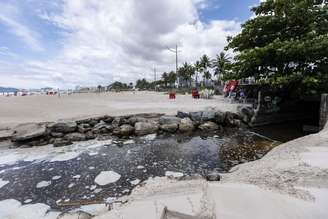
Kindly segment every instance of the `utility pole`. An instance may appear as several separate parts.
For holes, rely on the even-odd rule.
[[[154,69],[154,81],[157,81],[157,75],[156,68],[155,65],[153,71]]]
[[[177,43],[175,49],[167,48],[168,50],[174,53],[175,53],[176,57],[176,72],[178,85],[179,88],[179,84],[178,69],[178,52],[182,52],[178,50],[178,46]]]

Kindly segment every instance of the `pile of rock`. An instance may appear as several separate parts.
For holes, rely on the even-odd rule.
[[[178,112],[176,116],[170,116],[159,114],[145,114],[115,117],[107,116],[98,117],[74,121],[70,121],[53,123],[45,123],[33,124],[35,123],[21,125],[15,128],[11,139],[17,147],[28,146],[39,146],[48,144],[52,144],[56,147],[72,144],[72,142],[89,140],[106,135],[111,135],[119,137],[139,136],[157,133],[182,133],[191,132],[197,129],[204,131],[214,131],[222,129],[222,127],[234,127],[240,125],[242,117],[237,114],[229,112],[223,112],[215,110],[207,110],[205,111],[193,112],[189,113],[183,112]]]

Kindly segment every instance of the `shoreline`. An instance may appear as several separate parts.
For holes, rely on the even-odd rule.
[[[204,215],[210,218],[247,218],[287,218],[328,218],[328,212],[325,207],[328,196],[328,162],[326,158],[328,154],[328,124],[325,130],[317,134],[310,135],[279,145],[268,153],[262,159],[235,166],[229,173],[223,174],[220,182],[208,182],[202,179],[195,179],[180,181],[164,178],[149,179],[144,186],[136,188],[128,198],[132,201],[126,205],[119,205],[112,211],[101,214],[95,217],[96,219],[107,218],[133,218],[133,215],[141,215],[145,218],[159,218],[160,209],[166,207],[170,210],[190,215]],[[148,209],[148,214],[138,209]]]

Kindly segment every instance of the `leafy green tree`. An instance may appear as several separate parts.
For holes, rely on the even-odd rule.
[[[246,78],[251,76],[264,83],[288,87],[292,90],[296,90],[300,93],[315,94],[328,89],[328,60],[327,56],[328,52],[328,8],[327,3],[315,4],[320,1],[306,0],[267,0],[251,10],[255,13],[255,16],[242,25],[242,32],[233,38],[228,38],[229,43],[226,49],[233,49],[236,53],[235,59],[231,69],[234,73],[229,76],[231,78]]]

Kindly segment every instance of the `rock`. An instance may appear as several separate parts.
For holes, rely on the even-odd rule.
[[[91,125],[87,123],[83,123],[79,125],[78,126],[77,128],[78,132],[83,133],[85,133],[92,130]]]
[[[160,129],[166,132],[174,133],[178,130],[179,126],[179,124],[177,123],[171,123],[173,124],[168,124],[160,125]]]
[[[147,119],[142,117],[133,116],[128,119],[128,123],[132,126],[136,125],[135,124],[135,123],[140,122],[147,122],[148,120]]]
[[[204,123],[199,126],[199,130],[200,129],[203,131],[214,131],[219,129],[219,126],[215,123],[210,121],[205,123]]]
[[[77,123],[75,122],[61,122],[52,124],[51,125],[47,127],[52,131],[50,132],[65,133],[69,133],[74,132],[77,128]]]
[[[189,118],[189,113],[184,112],[180,111],[177,112],[177,117],[182,119],[185,118]]]
[[[65,134],[64,139],[71,141],[82,141],[86,140],[86,136],[84,134],[78,133],[71,133],[66,135]]]
[[[230,112],[226,112],[226,116],[225,119],[224,124],[229,127],[236,127],[238,123],[237,120],[241,119],[240,118],[237,114]]]
[[[173,116],[161,116],[159,120],[160,125],[176,124],[179,124],[181,120],[180,118]]]
[[[89,131],[85,133],[85,136],[86,140],[89,140],[97,138],[96,137],[92,131]]]
[[[0,141],[2,141],[6,140],[11,139],[13,135],[13,131],[11,130],[0,130]]]
[[[115,128],[118,127],[124,123],[124,118],[120,117],[115,117],[112,122],[112,126]]]
[[[217,111],[216,113],[215,111],[215,122],[218,124],[224,124],[226,115],[226,113],[221,111]]]
[[[53,143],[54,147],[60,147],[70,145],[72,144],[72,141],[65,139],[61,138],[57,138],[55,139],[54,139],[52,143]]]
[[[52,137],[59,138],[63,137],[65,135],[63,133],[53,132],[50,133],[50,134]]]
[[[135,125],[135,131],[136,135],[140,135],[138,136],[144,135],[156,133],[158,130],[159,129],[158,124],[157,124],[154,122],[137,122]]]
[[[201,121],[204,122],[211,121],[215,121],[216,113],[216,111],[210,110],[208,111],[203,111],[201,117]]]
[[[90,214],[83,211],[78,211],[74,212],[64,212],[59,215],[58,215],[56,219],[89,219],[93,218],[93,215]]]
[[[188,115],[190,115],[191,120],[197,124],[200,124],[202,120],[202,112],[192,112]]]
[[[189,117],[187,118],[183,118],[180,123],[179,126],[179,131],[182,132],[190,132],[194,130],[194,128],[195,128],[193,123],[191,119]]]
[[[248,106],[243,106],[239,108],[238,107],[238,112],[239,112],[241,116],[243,121],[247,123],[249,123],[252,119],[255,114],[255,110],[252,107]]]
[[[30,124],[25,124],[17,126],[14,130],[14,133],[12,137],[12,141],[16,142],[25,141],[37,138],[46,135],[46,125],[44,124],[28,123]]]
[[[130,126],[132,125],[123,124],[125,125],[121,125],[118,129],[117,127],[117,133],[115,133],[116,135],[123,136],[130,136],[134,134],[134,127]]]
[[[207,181],[220,181],[221,179],[221,177],[219,173],[215,172],[210,172],[208,173],[207,173],[205,177]]]
[[[92,130],[93,133],[98,134],[103,134],[108,133],[112,131],[113,131],[114,127],[111,125],[109,125],[103,121],[101,121],[97,124],[96,124]]]
[[[105,116],[107,117],[102,120],[107,123],[112,123],[114,119],[114,117],[109,116]]]

